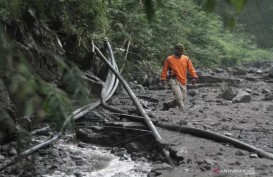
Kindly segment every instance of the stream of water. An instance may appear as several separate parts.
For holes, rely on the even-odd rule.
[[[119,156],[116,156],[109,151],[111,150],[106,148],[90,145],[86,148],[79,147],[72,143],[70,144],[62,142],[59,142],[54,145],[57,149],[61,151],[66,152],[67,156],[63,158],[65,162],[58,166],[58,170],[56,170],[50,174],[44,175],[44,177],[73,177],[77,176],[94,177],[144,177],[148,174],[151,169],[151,164],[144,162],[136,162],[131,160],[130,157],[121,159]],[[68,161],[70,163],[64,163]],[[73,163],[77,163],[74,166]],[[71,161],[74,161],[72,164]]]

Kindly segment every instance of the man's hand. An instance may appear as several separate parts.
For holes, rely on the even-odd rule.
[[[197,78],[195,76],[191,81],[192,85],[195,85],[196,83]]]
[[[162,80],[162,82],[161,80],[163,88],[167,89],[165,88],[167,88],[167,84],[166,80]]]

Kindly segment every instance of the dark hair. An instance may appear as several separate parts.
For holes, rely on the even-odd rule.
[[[183,44],[178,43],[178,45],[177,43],[174,47],[175,50],[179,50],[184,51],[184,47]]]

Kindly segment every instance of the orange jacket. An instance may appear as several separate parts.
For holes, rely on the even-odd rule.
[[[176,77],[178,80],[182,85],[186,85],[187,83],[187,70],[188,70],[191,76],[197,78],[198,78],[197,74],[192,64],[191,60],[187,56],[183,55],[179,58],[177,58],[173,55],[172,55],[168,57],[165,62],[164,65],[161,75],[161,80],[166,80],[167,78],[167,73],[170,68],[171,72],[171,76],[176,75]]]

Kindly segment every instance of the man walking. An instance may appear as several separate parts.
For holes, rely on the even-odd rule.
[[[178,44],[174,46],[174,54],[170,56],[169,55],[165,61],[163,69],[161,75],[161,81],[164,88],[166,88],[167,81],[167,77],[170,86],[175,98],[174,100],[164,105],[165,109],[178,105],[181,110],[185,110],[185,105],[184,105],[186,97],[187,74],[187,70],[193,79],[191,81],[193,85],[195,84],[198,77],[196,72],[191,61],[188,56],[184,55],[183,54],[184,50],[184,46],[182,44]]]

